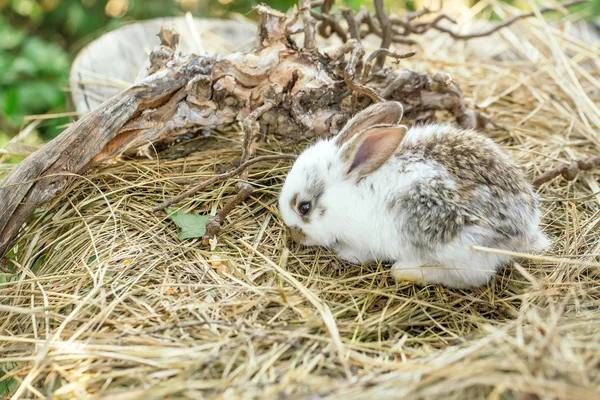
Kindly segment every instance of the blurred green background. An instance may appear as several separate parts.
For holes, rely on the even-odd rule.
[[[73,58],[82,47],[103,33],[130,21],[157,17],[182,15],[189,10],[194,16],[213,17],[226,17],[228,13],[240,13],[250,18],[254,17],[251,8],[260,2],[256,0],[0,0],[0,148],[31,121],[32,115],[47,114],[60,115],[68,110],[67,101],[67,83],[70,65]],[[69,121],[68,116],[45,119],[26,139],[26,143],[35,145],[55,137]],[[423,0],[386,0],[386,5],[391,12],[401,13],[404,9],[413,10],[431,2]],[[288,10],[297,0],[272,0],[261,2],[280,10]],[[371,0],[338,0],[336,3],[358,9],[362,3],[372,8]],[[586,5],[589,16],[600,14],[600,0],[594,0]],[[470,5],[478,0],[447,0],[454,4]],[[513,5],[527,7],[527,0],[510,0]]]

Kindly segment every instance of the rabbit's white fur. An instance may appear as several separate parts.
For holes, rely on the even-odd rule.
[[[352,263],[360,263],[378,260],[393,263],[392,273],[396,279],[440,284],[458,288],[476,286],[486,284],[499,268],[510,260],[509,256],[471,250],[471,246],[495,246],[514,251],[540,251],[550,243],[539,228],[540,212],[537,206],[528,210],[521,206],[520,193],[515,197],[514,206],[506,211],[507,217],[522,220],[518,236],[500,238],[495,222],[485,223],[486,215],[479,215],[476,209],[469,217],[475,222],[463,227],[451,240],[415,245],[414,235],[416,220],[413,213],[405,212],[403,207],[393,207],[396,199],[414,189],[415,185],[434,181],[446,190],[457,190],[457,183],[445,166],[435,160],[412,158],[392,157],[376,171],[360,179],[348,178],[348,164],[342,160],[340,147],[334,138],[319,141],[301,153],[288,175],[280,195],[279,208],[286,225],[302,230],[304,237],[303,245],[319,245],[335,249],[341,258]],[[457,128],[447,125],[432,125],[411,128],[406,134],[402,146],[417,145],[428,138],[452,133]],[[307,218],[300,215],[293,205],[304,199],[313,202],[313,208]],[[486,186],[479,186],[474,193],[482,199],[493,195]],[[533,194],[525,193],[522,197],[526,200]],[[427,223],[419,222],[427,229]]]

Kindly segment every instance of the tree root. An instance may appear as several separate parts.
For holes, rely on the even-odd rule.
[[[594,156],[584,160],[576,160],[568,164],[561,163],[551,170],[543,174],[533,181],[533,186],[538,187],[554,179],[559,176],[562,176],[566,181],[570,181],[574,180],[580,171],[588,171],[600,167],[600,156]]]

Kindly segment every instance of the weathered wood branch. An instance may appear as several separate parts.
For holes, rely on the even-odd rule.
[[[533,183],[536,188],[546,183],[551,181],[557,177],[562,176],[567,181],[573,181],[580,171],[588,171],[600,167],[600,156],[594,156],[584,160],[575,160],[568,164],[560,163],[554,168],[539,176]]]

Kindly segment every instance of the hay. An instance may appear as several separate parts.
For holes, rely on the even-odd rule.
[[[598,398],[600,385],[600,298],[599,255],[600,191],[598,171],[589,172],[568,183],[558,179],[541,188],[545,212],[544,228],[555,241],[550,255],[522,260],[504,269],[488,287],[470,290],[450,290],[434,285],[423,287],[393,282],[385,265],[346,266],[325,250],[287,247],[285,232],[276,207],[276,196],[290,163],[285,161],[256,164],[249,173],[256,190],[250,199],[231,213],[214,249],[207,249],[194,240],[179,242],[175,225],[163,214],[149,211],[158,203],[184,190],[176,178],[211,177],[239,157],[240,132],[224,132],[203,140],[201,152],[176,161],[125,160],[100,168],[77,180],[65,194],[34,216],[18,242],[18,253],[11,258],[20,273],[0,285],[0,388],[11,387],[14,397],[143,399],[154,398],[266,398],[285,397],[400,398],[514,398],[522,396],[556,398]],[[597,154],[599,147],[600,58],[598,45],[588,44],[535,18],[496,35],[497,44],[507,47],[504,60],[482,57],[477,46],[487,46],[484,38],[466,46],[439,35],[424,37],[422,58],[404,63],[410,68],[449,71],[472,103],[483,107],[498,127],[489,131],[534,178],[560,162]],[[177,206],[182,212],[213,213],[234,193],[235,181],[220,183]],[[264,155],[300,151],[306,144],[279,143],[273,136],[257,152]]]

